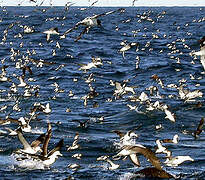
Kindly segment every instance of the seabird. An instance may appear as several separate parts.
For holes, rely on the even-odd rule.
[[[0,124],[4,125],[8,124],[12,123],[10,122],[16,123],[20,126],[21,130],[25,132],[30,132],[31,130],[31,126],[29,124],[30,120],[26,121],[24,117],[20,117],[19,119],[16,119],[8,117],[4,120],[2,119],[0,120]]]
[[[24,145],[29,151],[29,152],[24,150],[23,152],[25,152],[27,156],[28,155],[34,160],[36,160],[42,162],[44,166],[49,166],[55,162],[58,157],[58,156],[62,156],[62,153],[61,155],[60,151],[63,145],[63,139],[61,139],[55,147],[51,151],[47,152],[48,146],[49,140],[50,142],[51,134],[51,127],[50,123],[48,123],[48,127],[47,132],[44,136],[46,136],[43,139],[43,146],[42,153],[40,155],[36,154],[33,152],[31,152],[31,150],[28,143],[27,143],[21,134],[19,134],[17,135],[21,137],[19,138]],[[36,144],[38,144],[41,142],[35,142],[33,143],[36,147]]]
[[[123,59],[125,59],[125,52],[135,46],[136,46],[136,47],[140,44],[138,43],[133,42],[131,43],[126,44],[118,51],[122,53]]]
[[[171,151],[167,150],[167,148],[163,146],[162,145],[159,139],[157,141],[156,139],[157,149],[155,152],[158,153],[162,153],[167,154],[167,157],[170,157],[171,155]]]
[[[165,162],[164,163],[168,166],[176,167],[177,166],[186,161],[194,161],[194,159],[193,159],[189,156],[175,156],[177,157],[173,157],[167,158]]]
[[[111,166],[107,168],[110,170],[114,170],[118,168],[119,168],[120,165],[113,163],[109,158],[109,156],[101,156],[97,158],[97,161],[104,161],[108,162]]]
[[[137,164],[135,165],[140,166],[139,160],[138,159],[136,155],[139,154],[141,154],[148,159],[153,166],[160,170],[162,170],[161,164],[159,160],[156,156],[154,152],[151,149],[147,148],[146,147],[139,144],[135,144],[137,145],[129,145],[123,146],[122,150],[116,155],[113,158],[124,156],[130,156],[130,158],[134,164]]]
[[[69,164],[67,167],[75,171],[81,167],[79,164]]]
[[[123,146],[126,145],[131,145],[136,144],[132,142],[133,138],[138,138],[138,136],[135,132],[134,134],[134,130],[131,130],[125,133],[122,132],[117,130],[112,131],[117,134],[120,138],[120,142],[121,142]]]
[[[30,66],[24,66],[22,67],[23,77],[25,77],[26,73],[27,70],[31,76],[33,74],[31,69]]]
[[[132,86],[126,86],[126,83],[120,84],[122,83],[116,82],[115,81],[114,85],[116,89],[114,90],[114,94],[112,95],[119,97],[129,92],[132,92],[130,93],[135,94],[134,87],[135,89],[135,86],[131,87]]]
[[[19,76],[18,78],[20,82],[20,84],[18,84],[18,87],[24,87],[28,84],[24,81],[24,76]]]
[[[16,131],[18,136],[18,138],[22,144],[24,148],[23,149],[19,149],[17,152],[29,154],[35,154],[40,151],[42,151],[39,145],[45,140],[45,134],[41,134],[38,138],[31,143],[31,145],[27,142],[22,133],[21,127],[20,129],[19,127]]]
[[[161,107],[163,108],[162,109],[166,115],[166,117],[164,118],[171,120],[169,121],[175,122],[176,121],[175,118],[175,114],[173,113],[169,110],[168,111],[168,107],[169,106],[165,105]]]
[[[102,59],[99,57],[92,57],[91,60],[93,61],[87,64],[78,64],[82,67],[79,68],[79,70],[84,70],[84,71],[88,70],[92,68],[96,68],[102,65],[103,65]]]
[[[56,27],[54,28],[50,28],[50,29],[43,32],[45,34],[47,34],[47,41],[49,41],[50,37],[50,35],[57,35],[61,34],[58,32],[58,28]]]
[[[71,147],[70,145],[67,149],[67,151],[78,149],[80,146],[78,143],[79,137],[79,133],[77,132],[74,138],[74,140]]]
[[[82,25],[86,27],[84,29],[80,34],[75,40],[75,42],[79,40],[82,36],[84,34],[87,32],[88,33],[90,28],[97,26],[101,26],[101,22],[98,18],[102,16],[108,15],[122,10],[122,8],[119,9],[114,11],[111,11],[100,14],[89,17],[87,17],[84,19],[75,24],[75,26],[71,28],[66,31],[65,31],[61,37],[63,38],[69,33],[73,31],[73,30],[78,28],[78,26]]]
[[[25,25],[24,27],[23,25],[24,33],[27,34],[35,32],[33,31],[35,30],[31,27]]]
[[[202,130],[204,123],[204,117],[202,117],[198,126],[196,130],[196,132],[195,130],[192,134],[195,138],[199,137],[199,136],[202,131]]]
[[[82,156],[82,154],[78,153],[74,154],[73,153],[72,157],[77,159],[80,160]]]
[[[165,139],[161,140],[163,144],[164,143],[172,143],[177,144],[179,140],[179,137],[177,133],[176,135],[174,135],[173,139]]]
[[[46,156],[40,155],[31,155],[31,157],[35,160],[42,161],[42,162],[45,166],[49,166],[53,164],[59,156],[63,156],[62,155],[60,152],[61,149],[63,145],[63,139],[61,139],[55,147],[56,148],[54,148],[50,151],[49,152]]]
[[[83,128],[87,128],[89,123],[89,119],[87,120],[83,122],[82,122],[79,120],[71,120],[74,122],[78,122],[79,124],[78,128],[79,127]]]
[[[48,103],[47,102],[46,106],[42,106],[43,108],[43,112],[47,114],[48,114],[52,111],[50,107],[50,104]]]
[[[195,52],[191,52],[190,55],[192,55],[201,56],[200,61],[205,71],[205,36],[203,37],[198,41],[200,44],[200,51]]]

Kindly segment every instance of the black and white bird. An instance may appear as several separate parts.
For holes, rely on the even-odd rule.
[[[139,137],[138,136],[134,131],[134,130],[127,131],[126,133],[121,132],[121,131],[116,130],[112,131],[117,134],[120,138],[120,142],[122,143],[122,146],[127,145],[134,145],[135,143],[135,139]]]
[[[205,36],[203,37],[198,41],[200,44],[200,51],[194,52],[189,54],[192,55],[200,56],[200,61],[205,71]]]
[[[78,143],[79,139],[79,133],[77,132],[74,138],[74,140],[71,146],[68,146],[67,151],[78,149],[80,146]]]
[[[50,29],[43,32],[43,33],[47,35],[47,41],[51,40],[50,39],[50,35],[57,35],[61,34],[58,32],[58,28],[56,27],[54,28],[50,28]]]
[[[118,164],[112,163],[114,162],[110,160],[109,157],[110,156],[101,156],[97,158],[97,161],[105,161],[109,163],[111,165],[107,168],[110,170],[114,170],[118,168],[119,168],[120,165]]]
[[[82,35],[89,32],[90,28],[94,27],[98,27],[101,26],[101,22],[98,18],[102,16],[103,16],[115,13],[115,12],[119,12],[123,10],[121,7],[120,9],[119,9],[112,11],[107,12],[100,14],[88,17],[87,17],[84,19],[75,24],[75,26],[71,28],[64,32],[62,36],[61,37],[61,38],[65,38],[66,35],[76,29],[81,25],[85,26],[84,30],[80,33],[80,34],[75,40],[75,42],[79,40],[80,38],[81,40]]]

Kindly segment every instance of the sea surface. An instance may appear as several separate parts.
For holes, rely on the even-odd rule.
[[[119,136],[112,131],[117,130],[125,133],[132,129],[138,136],[136,143],[148,147],[153,151],[157,150],[155,140],[171,138],[177,133],[180,141],[176,144],[163,144],[172,152],[172,156],[187,155],[195,160],[182,163],[176,167],[169,167],[163,163],[166,159],[164,154],[157,154],[165,171],[183,179],[205,179],[205,134],[203,130],[197,139],[191,135],[197,128],[201,118],[205,116],[204,96],[205,92],[205,80],[204,69],[200,62],[200,58],[189,55],[193,51],[198,51],[200,47],[198,40],[204,36],[204,29],[205,11],[204,7],[133,7],[127,8],[123,11],[99,17],[102,23],[102,27],[92,27],[89,32],[84,34],[79,41],[75,42],[76,37],[83,31],[84,27],[80,26],[62,38],[58,35],[51,35],[48,42],[43,32],[53,27],[57,27],[61,35],[68,29],[72,28],[75,24],[86,17],[118,9],[119,8],[101,8],[93,7],[85,9],[71,6],[67,11],[64,7],[0,7],[0,57],[1,67],[7,66],[5,76],[10,80],[0,82],[0,119],[8,117],[19,119],[21,117],[30,118],[29,114],[35,103],[39,103],[43,105],[50,103],[51,113],[35,112],[39,115],[30,121],[31,132],[23,133],[28,142],[31,142],[41,134],[46,132],[48,121],[52,126],[52,137],[49,143],[49,150],[53,148],[60,139],[64,138],[64,145],[61,151],[64,157],[60,157],[48,168],[40,168],[40,166],[24,166],[11,155],[15,150],[23,147],[17,137],[9,135],[7,128],[15,129],[19,127],[15,122],[7,125],[0,125],[0,179],[65,179],[69,177],[76,179],[135,179],[135,172],[144,168],[153,166],[143,156],[139,156],[141,167],[136,167],[129,159],[113,161],[121,166],[115,170],[108,170],[109,164],[104,161],[97,161],[97,158],[103,155],[108,155],[110,159],[119,152]],[[138,100],[142,92],[146,93],[151,103],[158,102],[167,106],[169,111],[174,114],[175,122],[170,121],[166,116],[164,111],[147,109],[147,102]],[[184,99],[179,96],[179,88],[180,84],[188,91],[200,91],[204,95],[191,99]],[[22,67],[26,65],[30,67],[32,74],[27,71],[24,77],[27,87],[18,87],[19,81],[18,77],[22,75]],[[119,82],[121,86],[134,87],[134,92],[127,91],[123,94],[116,94],[115,82]],[[92,62],[92,58],[100,58],[103,64],[86,70],[79,69],[84,65]],[[67,151],[67,147],[71,145],[77,132],[79,133],[79,142],[80,148],[72,151]],[[124,57],[120,50],[123,46],[123,42],[127,44],[134,42],[138,44],[125,52]],[[148,89],[154,85],[158,90],[157,95],[152,95]],[[32,27],[35,31],[31,33],[24,33],[24,26]],[[88,128],[79,127],[78,121],[87,122]],[[77,169],[69,169],[68,164],[77,164],[81,167]],[[77,153],[83,154],[80,160],[71,156]],[[17,92],[10,91],[12,84],[17,86]],[[85,99],[90,91],[94,92],[95,96]],[[31,92],[31,96],[24,96],[26,88]],[[127,105],[136,106],[133,111]],[[89,77],[94,79],[90,82],[86,81]]]

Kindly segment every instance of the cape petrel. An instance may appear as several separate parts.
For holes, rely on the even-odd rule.
[[[86,33],[86,32],[88,33],[90,28],[94,27],[101,26],[101,22],[98,18],[102,16],[108,15],[123,10],[121,7],[120,9],[112,11],[107,12],[100,14],[89,17],[87,17],[84,19],[75,24],[75,26],[71,28],[64,32],[62,36],[60,37],[65,38],[66,35],[76,29],[81,25],[85,26],[84,30],[80,33],[80,34],[75,40],[75,42],[79,40],[80,38],[81,40],[82,35]]]

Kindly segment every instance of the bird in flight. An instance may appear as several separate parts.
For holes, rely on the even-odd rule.
[[[76,29],[81,25],[85,26],[84,30],[80,33],[80,34],[75,40],[76,43],[80,38],[81,40],[82,35],[89,32],[90,28],[94,27],[101,26],[101,22],[98,18],[102,16],[103,16],[115,13],[116,12],[121,12],[125,10],[123,8],[119,8],[119,9],[112,11],[107,12],[100,14],[88,17],[87,17],[84,19],[75,24],[75,26],[74,26],[66,31],[65,31],[61,37],[61,38],[65,38],[66,35]]]

